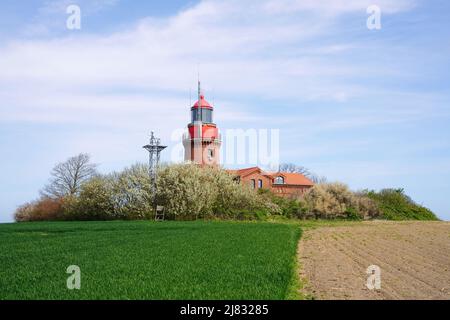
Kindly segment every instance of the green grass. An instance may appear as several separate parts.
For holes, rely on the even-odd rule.
[[[300,231],[299,225],[278,223],[206,222],[117,222],[73,222],[33,223],[0,225],[0,299],[283,299],[292,298],[296,280],[295,257]],[[81,290],[67,290],[66,285],[68,265],[78,265],[81,269]]]

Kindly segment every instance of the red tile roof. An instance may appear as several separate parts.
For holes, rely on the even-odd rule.
[[[283,172],[273,173],[268,173],[263,171],[258,167],[252,167],[248,168],[234,170],[226,170],[231,174],[238,175],[236,176],[244,177],[256,171],[260,171],[261,175],[267,176],[273,179],[278,176],[283,176],[284,178],[285,185],[293,185],[312,186],[315,184],[309,179],[302,174],[298,173],[287,173]]]
[[[261,171],[261,169],[257,167],[252,167],[248,168],[233,170],[227,170],[229,173],[241,176],[242,177],[243,177],[249,174],[254,172],[255,171]]]
[[[313,182],[302,174],[298,173],[287,173],[282,172],[278,173],[272,174],[272,177],[281,176],[279,175],[283,176],[285,180],[284,179],[285,184],[292,185],[300,185],[313,186],[314,184]]]

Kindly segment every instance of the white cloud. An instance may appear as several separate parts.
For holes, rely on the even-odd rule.
[[[380,7],[383,13],[390,14],[412,9],[415,5],[415,2],[410,0],[378,0],[374,2],[373,0],[271,0],[266,3],[264,7],[268,12],[277,13],[290,13],[302,11],[318,12],[328,16],[336,16],[348,13],[365,11],[370,5],[376,5]]]
[[[321,15],[322,2],[309,2],[308,10],[313,8],[320,13],[299,13],[301,18],[292,13],[266,12],[268,3],[249,1],[205,1],[172,17],[161,19],[145,19],[123,31],[105,36],[94,35],[82,36],[70,35],[58,38],[14,41],[0,48],[0,122],[22,122],[72,126],[81,125],[91,128],[66,137],[57,143],[64,143],[67,156],[83,151],[91,153],[109,169],[115,166],[107,161],[130,163],[134,159],[143,159],[138,143],[140,136],[143,140],[150,129],[155,129],[164,141],[169,141],[173,130],[184,127],[189,118],[188,97],[189,88],[195,85],[198,62],[208,98],[212,88],[218,89],[227,100],[217,101],[216,118],[223,127],[241,126],[266,127],[281,126],[290,133],[285,139],[289,140],[331,131],[405,121],[411,118],[402,112],[398,118],[377,109],[368,114],[361,112],[341,112],[339,103],[372,93],[379,89],[366,87],[352,80],[362,76],[395,75],[397,71],[389,66],[372,66],[364,62],[359,64],[342,57],[360,49],[358,43],[348,42],[327,43],[319,40],[335,33],[332,20]],[[277,104],[269,110],[260,107],[256,113],[253,103],[238,102],[240,97],[259,98],[307,105],[311,101],[335,105],[335,109],[325,114],[307,109],[300,117],[291,112],[287,115]],[[324,152],[304,146],[287,151],[305,157]],[[346,14],[350,9],[334,9],[334,14]],[[50,164],[63,156],[58,155],[48,156]],[[361,20],[366,19],[365,11],[361,11]],[[308,126],[308,130],[296,130]],[[422,116],[420,111],[414,117]]]
[[[341,2],[331,1],[281,1],[277,5],[294,8],[288,15],[281,11],[266,10],[275,5],[272,1],[205,1],[172,17],[163,19],[145,19],[127,30],[107,36],[75,36],[71,34],[61,38],[17,41],[0,48],[0,82],[10,87],[7,91],[19,94],[27,88],[27,102],[20,105],[12,103],[7,108],[17,108],[13,112],[19,113],[26,103],[32,106],[43,99],[30,96],[33,92],[46,92],[49,107],[53,100],[60,102],[59,108],[69,108],[74,94],[83,96],[87,92],[115,87],[148,90],[153,89],[186,92],[194,81],[198,62],[206,83],[219,89],[225,93],[237,93],[271,97],[287,97],[298,99],[344,101],[366,90],[350,82],[342,82],[339,78],[386,71],[344,62],[337,65],[327,56],[354,49],[354,44],[311,45],[307,42],[333,32],[328,19],[321,16],[320,12],[330,7],[336,15],[358,10],[361,6],[360,1]],[[50,1],[41,11],[45,14],[53,14],[66,5],[68,1]],[[112,5],[117,1],[95,1],[88,6],[92,12],[105,6]],[[409,1],[401,0],[396,6],[383,2],[391,12],[408,8]],[[294,53],[305,43],[314,56]],[[299,17],[292,13],[304,10],[318,11]],[[117,97],[112,94],[110,105],[114,105]],[[67,94],[66,98],[56,99],[62,92]],[[365,19],[365,12],[361,12],[361,19]],[[32,116],[32,111],[28,110],[27,117]]]
[[[355,97],[364,95],[373,90],[350,80],[354,77],[395,74],[396,68],[375,66],[365,63],[356,63],[342,59],[342,54],[352,54],[352,50],[359,50],[357,42],[322,43],[317,40],[335,33],[332,20],[322,15],[323,11],[331,10],[335,16],[359,11],[366,1],[278,1],[230,1],[204,1],[169,18],[147,18],[121,32],[103,36],[98,35],[78,36],[73,33],[57,38],[13,41],[0,48],[1,121],[21,121],[88,123],[101,121],[106,124],[127,126],[118,120],[130,119],[141,119],[144,114],[152,114],[156,124],[167,115],[159,106],[170,106],[172,114],[184,115],[187,103],[179,96],[186,95],[195,82],[198,63],[207,89],[219,88],[221,93],[230,97],[228,101],[220,101],[228,105],[227,114],[243,110],[233,104],[235,94],[281,100],[304,101],[344,102]],[[403,0],[395,2],[380,1],[392,13],[410,8],[414,2]],[[60,11],[68,1],[49,1],[41,10],[41,15],[50,15]],[[92,13],[117,2],[106,0],[86,3]],[[361,11],[361,21],[365,20],[366,12]],[[288,14],[281,8],[292,8]]]

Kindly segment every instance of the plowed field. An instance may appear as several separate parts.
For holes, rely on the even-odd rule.
[[[321,227],[305,231],[299,246],[299,260],[301,267],[301,277],[306,281],[306,291],[316,299],[450,299],[450,222],[394,222],[374,221],[331,227]],[[370,265],[377,265],[381,271],[381,290],[369,290],[366,285],[369,275],[365,272]]]

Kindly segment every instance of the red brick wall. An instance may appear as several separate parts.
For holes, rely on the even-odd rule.
[[[297,198],[302,196],[311,186],[303,186],[283,185],[275,185],[271,188],[273,193],[289,198]]]
[[[246,184],[248,184],[250,187],[252,184],[252,179],[256,180],[255,181],[256,190],[258,187],[258,180],[262,180],[262,188],[267,189],[269,189],[271,185],[271,179],[263,175],[262,175],[257,172],[256,172],[254,173],[253,173],[244,177],[243,179],[241,176],[241,183]]]
[[[269,189],[274,193],[281,196],[288,198],[296,198],[301,196],[311,187],[309,186],[283,185],[272,185],[272,179],[268,177],[263,175],[256,171],[253,173],[241,178],[241,183],[246,185],[252,186],[252,179],[254,179],[256,188],[254,189],[258,189],[258,180],[261,179],[262,181],[262,188]]]

